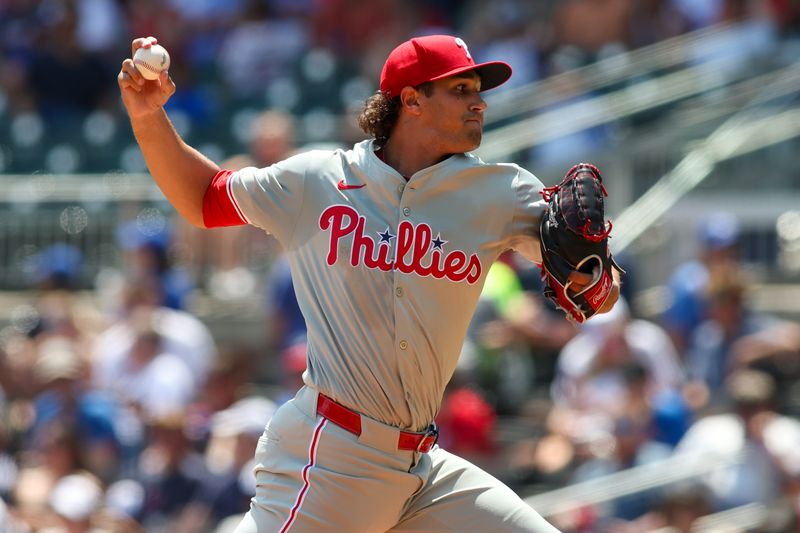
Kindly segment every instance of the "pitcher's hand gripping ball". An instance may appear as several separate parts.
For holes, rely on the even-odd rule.
[[[162,71],[167,70],[170,65],[170,58],[166,49],[160,45],[156,44],[146,48],[144,47],[137,49],[133,57],[133,61],[138,70],[146,80],[154,80],[158,79]]]
[[[541,271],[544,287],[544,295],[564,311],[569,319],[582,323],[601,309],[611,294],[613,284],[612,267],[624,273],[613,259],[608,246],[608,240],[612,226],[610,221],[606,224],[604,212],[604,199],[607,195],[598,169],[593,165],[581,162],[570,169],[559,184],[544,189],[541,194],[548,204],[543,214],[540,225],[540,243],[542,260]],[[569,292],[571,282],[569,276],[574,270],[593,275],[593,280],[574,295]]]

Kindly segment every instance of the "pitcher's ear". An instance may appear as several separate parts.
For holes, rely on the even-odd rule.
[[[418,114],[420,106],[420,93],[414,87],[406,86],[401,91],[399,96],[401,104],[401,106],[410,112]]]

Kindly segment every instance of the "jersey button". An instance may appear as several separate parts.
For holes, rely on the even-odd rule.
[[[402,194],[404,190],[405,186],[405,184],[400,184],[398,187],[398,192]]]
[[[402,287],[397,287],[396,290],[396,294],[398,297],[402,297],[404,293],[404,291]]]
[[[406,207],[404,208],[403,209],[403,213],[407,218],[410,214],[410,208]]]
[[[406,350],[408,345],[407,341],[403,340],[402,339],[399,343],[399,346],[401,350]]]

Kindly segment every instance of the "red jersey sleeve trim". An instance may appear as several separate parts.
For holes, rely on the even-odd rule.
[[[249,223],[237,203],[231,189],[233,170],[221,170],[214,177],[206,190],[203,201],[203,215],[204,225],[208,228],[243,225]]]

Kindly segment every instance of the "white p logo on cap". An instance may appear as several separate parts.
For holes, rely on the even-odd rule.
[[[469,51],[466,43],[459,37],[455,38],[455,40],[456,46],[463,48],[464,51],[468,59],[472,60],[472,58]]]

